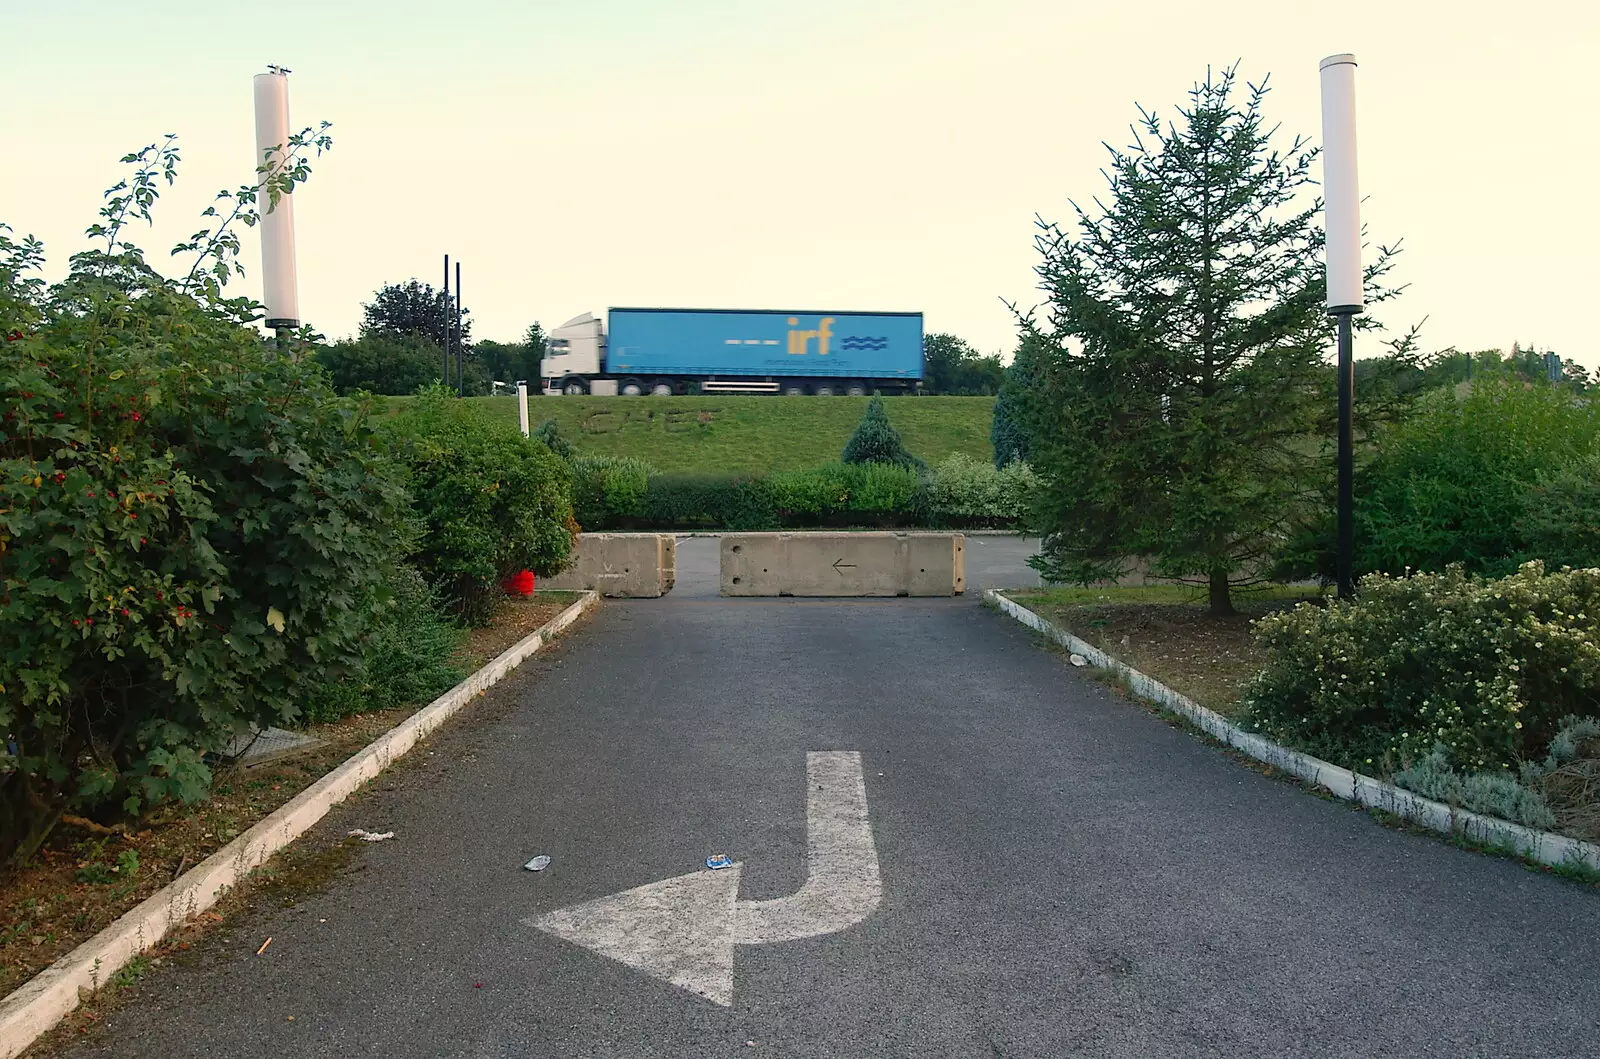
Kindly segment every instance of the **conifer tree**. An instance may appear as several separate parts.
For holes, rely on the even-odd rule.
[[[1007,366],[992,414],[991,439],[996,469],[1001,469],[1014,462],[1030,460],[1030,452],[1027,396],[1038,380],[1039,341],[1036,336],[1024,333],[1011,364]]]
[[[1262,111],[1267,84],[1241,86],[1232,67],[1197,84],[1171,124],[1142,108],[1131,147],[1110,150],[1109,197],[1090,212],[1075,203],[1079,235],[1040,220],[1038,276],[1048,296],[1047,320],[1022,322],[1043,344],[1038,381],[1027,400],[1032,464],[1044,480],[1038,507],[1046,537],[1034,564],[1048,579],[1083,583],[1119,575],[1133,557],[1146,557],[1157,575],[1205,582],[1213,614],[1232,613],[1231,587],[1267,568],[1275,549],[1328,493],[1334,408],[1326,356],[1334,330],[1324,311],[1321,204],[1314,194],[1316,149],[1298,138],[1281,154]],[[1398,292],[1378,287],[1393,252],[1380,247],[1368,268],[1369,305]]]
[[[840,460],[848,464],[881,463],[921,470],[924,464],[907,451],[900,436],[890,423],[881,397],[874,396],[869,402],[866,411],[843,450]]]

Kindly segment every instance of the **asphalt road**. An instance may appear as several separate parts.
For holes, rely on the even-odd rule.
[[[395,840],[357,848],[346,872],[290,909],[261,901],[198,944],[193,959],[147,975],[124,1007],[65,1055],[164,1058],[647,1056],[1178,1057],[1593,1056],[1600,1053],[1600,893],[1421,836],[1387,830],[1367,816],[1251,770],[1102,687],[974,600],[723,601],[695,586],[703,543],[680,555],[681,592],[660,601],[608,602],[572,636],[532,661],[302,841],[327,845],[353,827],[396,832]],[[529,919],[701,869],[707,855],[726,852],[741,862],[740,904],[799,893],[807,875],[808,752],[858,751],[880,881],[870,914],[835,934],[736,948],[727,1007],[528,925]],[[521,866],[539,852],[554,859],[540,875]]]

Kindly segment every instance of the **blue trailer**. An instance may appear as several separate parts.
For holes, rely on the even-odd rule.
[[[545,393],[642,395],[696,392],[817,395],[917,392],[923,379],[922,314],[756,310],[611,308],[608,327],[592,315],[579,316],[551,332],[541,368]]]

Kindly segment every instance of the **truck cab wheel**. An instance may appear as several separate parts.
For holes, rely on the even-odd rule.
[[[626,379],[619,385],[619,393],[624,396],[641,396],[644,392],[643,384],[638,379]]]
[[[582,396],[587,394],[588,388],[586,384],[582,379],[571,378],[564,381],[562,385],[562,392],[569,396]]]

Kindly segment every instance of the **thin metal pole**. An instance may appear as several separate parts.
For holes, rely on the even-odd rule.
[[[1352,342],[1352,313],[1338,313],[1338,415],[1337,462],[1338,482],[1337,505],[1337,582],[1339,598],[1348,600],[1354,597],[1353,427],[1353,402],[1354,380]]]
[[[464,345],[461,324],[461,266],[458,259],[455,266],[455,279],[456,283],[455,302],[455,318],[454,325],[457,361],[457,374],[460,393],[463,397],[465,392],[464,377]]]
[[[443,321],[444,329],[441,345],[443,350],[443,369],[442,382],[444,386],[450,385],[450,334],[449,315],[450,293],[450,267],[449,254],[444,254],[444,277],[443,292],[445,313]]]

